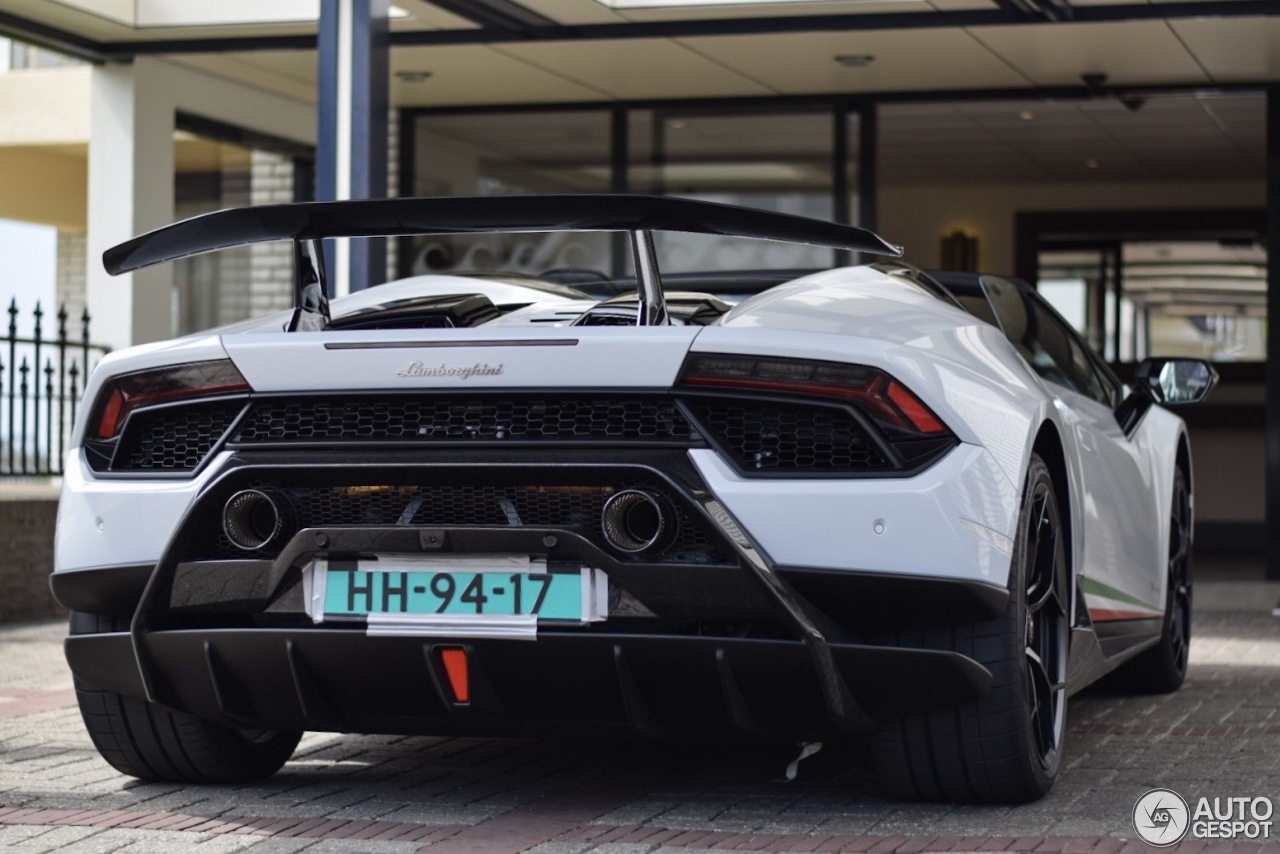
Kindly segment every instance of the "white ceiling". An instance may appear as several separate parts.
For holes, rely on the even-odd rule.
[[[400,106],[444,106],[681,98],[716,98],[749,95],[860,94],[1080,86],[1083,73],[1105,73],[1109,85],[1131,87],[1184,85],[1194,87],[1280,81],[1280,18],[1228,18],[1216,19],[858,31],[754,35],[697,36],[670,39],[506,42],[486,45],[400,46],[392,50],[392,70],[431,71],[423,83],[393,83],[393,101]],[[250,74],[257,83],[296,97],[300,85],[314,93],[316,57],[307,51],[202,54],[194,62],[232,76]],[[865,67],[847,67],[835,59],[851,53],[874,57]],[[543,0],[542,5],[596,4],[591,0]]]
[[[395,68],[432,71],[426,82],[395,87],[396,104],[414,106],[754,95],[847,94],[1080,85],[1082,73],[1105,73],[1113,86],[1206,85],[1280,80],[1280,17],[1174,17],[1154,20],[872,30],[580,41],[540,39],[445,47],[398,47],[392,52]],[[512,0],[557,25],[578,26],[701,20],[901,14],[924,20],[948,11],[997,12],[996,0],[854,0],[612,10],[596,0]],[[315,23],[263,23],[239,26],[129,26],[124,11],[138,17],[132,0],[0,0],[0,11],[101,43],[313,34]],[[295,97],[314,90],[315,60],[311,51],[204,54],[190,61],[233,77],[246,77]],[[476,31],[477,24],[424,0],[396,0],[408,16],[392,21],[393,31]],[[851,53],[875,56],[865,68],[848,68],[833,57]],[[1074,5],[1095,11],[1118,0],[1074,0]],[[1179,3],[1147,0],[1148,5],[1176,10]],[[318,0],[287,0],[293,6],[318,5]]]
[[[901,93],[1027,89],[1026,101],[957,101],[887,104],[881,108],[881,159],[884,181],[926,181],[963,174],[974,179],[1090,181],[1125,176],[1156,180],[1174,174],[1255,180],[1263,175],[1263,110],[1259,95],[1211,91],[1217,85],[1280,81],[1280,17],[1174,17],[1135,21],[863,30],[600,40],[533,40],[393,48],[392,72],[431,72],[421,83],[392,78],[392,101],[400,107],[442,107],[814,95],[889,95]],[[595,0],[513,0],[556,24],[578,26],[744,18],[901,14],[926,17],[950,11],[997,11],[995,0],[863,0],[612,10]],[[98,42],[313,34],[314,23],[189,27],[135,27],[94,11],[130,7],[130,0],[0,0],[0,11]],[[773,118],[729,122],[689,116],[682,157],[744,161],[766,152],[797,164],[829,157],[829,118]],[[175,60],[309,102],[316,98],[316,56],[310,49],[181,54]],[[1144,87],[1190,86],[1186,94],[1149,97],[1133,112],[1111,95],[1087,100],[1048,100],[1040,95],[1045,88],[1082,86],[1081,74],[1105,74],[1109,85],[1141,95]],[[392,22],[394,31],[476,30],[476,24],[424,0],[394,0],[409,16]],[[557,142],[553,134],[540,150],[536,133],[486,141],[501,152],[565,163],[585,144]],[[862,67],[848,67],[835,57],[850,54],[874,57]],[[1116,0],[1073,0],[1074,5],[1095,10]],[[1148,0],[1149,5],[1176,10],[1177,3]],[[555,119],[532,118],[555,129]]]

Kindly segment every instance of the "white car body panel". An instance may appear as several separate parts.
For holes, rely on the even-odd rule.
[[[670,388],[688,352],[775,356],[852,363],[880,368],[906,385],[950,427],[962,444],[942,461],[911,479],[758,479],[742,477],[711,449],[689,452],[712,493],[746,526],[773,559],[786,565],[964,578],[1004,584],[1022,483],[1037,432],[1052,424],[1068,460],[1075,573],[1154,608],[1163,601],[1168,542],[1168,501],[1182,421],[1166,411],[1155,408],[1132,439],[1124,438],[1108,408],[1038,378],[996,328],[870,267],[826,270],[773,288],[738,305],[709,327],[563,327],[590,303],[550,296],[477,329],[284,333],[279,330],[283,316],[240,324],[209,334],[135,348],[107,356],[85,391],[91,401],[106,377],[127,365],[129,371],[229,356],[256,392],[336,392],[376,389]],[[172,527],[220,465],[216,459],[196,479],[155,486],[95,477],[84,465],[69,465],[62,533],[103,519],[102,541],[59,535],[56,571],[93,566],[109,561],[155,561],[163,547],[144,532]],[[419,277],[335,300],[337,314],[416,294],[483,293],[497,299],[519,299],[535,292],[518,286],[446,276]],[[132,522],[113,508],[123,505],[148,508]],[[1086,601],[1105,602],[1109,595],[1086,585]]]
[[[1076,571],[1149,602],[1161,602],[1167,533],[1167,497],[1156,519],[1138,519],[1132,514],[1150,510],[1139,498],[1171,480],[1172,451],[1152,463],[1140,463],[1180,428],[1180,419],[1157,409],[1132,441],[1123,439],[1108,409],[1037,378],[997,329],[869,267],[828,270],[779,286],[736,306],[714,326],[633,329],[561,327],[548,335],[547,313],[580,312],[577,302],[550,297],[479,329],[288,333],[275,331],[279,318],[236,325],[221,332],[135,348],[108,356],[90,381],[87,400],[123,362],[130,371],[229,356],[256,392],[337,392],[378,388],[669,388],[689,351],[782,356],[870,365],[896,376],[936,413],[965,444],[928,471],[908,479],[759,481],[739,476],[709,449],[689,454],[715,494],[752,531],[765,531],[760,545],[778,561],[796,565],[963,577],[1003,584],[1021,484],[1037,429],[1046,422],[1054,424],[1072,459],[1073,545],[1080,555]],[[148,518],[175,521],[218,466],[216,459],[197,479],[154,489],[116,480],[101,482],[81,466],[68,481],[68,520],[91,516],[123,495],[150,494]],[[435,294],[472,291],[508,297],[527,289],[457,277],[420,277],[336,300],[344,313],[386,297],[405,298],[424,289]],[[837,530],[844,513],[857,520],[899,517],[884,535],[853,534],[868,524],[850,525],[849,541],[838,548],[807,533],[817,519],[822,530]],[[116,520],[108,552],[139,562],[155,559],[161,547]],[[60,540],[57,570],[102,564],[101,552]],[[1108,476],[1122,463],[1141,477],[1113,479]],[[931,513],[910,520],[914,501],[924,501]],[[1076,448],[1082,435],[1090,436],[1093,452]],[[1099,512],[1118,504],[1140,510]]]
[[[980,580],[998,586],[1006,585],[1021,497],[983,448],[962,444],[935,465],[911,478],[844,480],[767,480],[743,478],[711,450],[691,450],[690,456],[712,492],[776,563],[786,566],[870,571]]]
[[[483,329],[411,330],[391,333],[362,331],[264,335],[226,339],[223,346],[256,392],[430,388],[547,388],[670,387],[674,382],[691,342],[699,330],[694,327],[639,327],[622,342],[615,328],[589,328],[561,329],[550,335],[539,329],[519,328],[503,329],[499,335],[490,335]],[[450,370],[478,366],[482,370],[466,375]],[[299,375],[297,365],[307,365],[306,374]],[[438,374],[423,373],[442,368]]]
[[[64,472],[54,551],[54,571],[59,572],[114,565],[155,564],[168,544],[168,532],[175,530],[194,499],[220,473],[226,454],[222,454],[194,478],[164,482],[99,478],[84,464],[83,453],[77,450],[69,455]]]
[[[1043,386],[997,329],[914,288],[869,268],[838,268],[774,288],[735,307],[718,325],[707,328],[694,344],[694,352],[727,352],[844,361],[881,368],[903,382],[943,420],[962,441],[988,448],[1007,477],[1020,488],[1034,426],[1047,417]]]

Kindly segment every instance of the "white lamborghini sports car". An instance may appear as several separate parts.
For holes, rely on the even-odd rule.
[[[1217,377],[1201,360],[1147,360],[1129,390],[1030,287],[990,276],[926,274],[896,263],[805,272],[761,290],[762,273],[664,273],[658,233],[733,236],[893,256],[900,251],[865,229],[672,197],[511,196],[317,203],[222,211],[167,226],[107,251],[111,273],[259,240],[293,240],[296,306],[287,313],[107,356],[92,375],[74,432],[61,500],[52,590],[73,613],[66,649],[86,727],[103,757],[123,773],[157,781],[239,781],[269,776],[287,762],[303,731],[495,735],[628,728],[662,738],[767,738],[803,741],[867,734],[887,791],[906,798],[1020,802],[1043,796],[1060,770],[1069,695],[1105,675],[1137,691],[1173,691],[1186,673],[1190,619],[1191,458],[1183,422],[1162,405],[1201,400]],[[619,276],[577,269],[548,277],[420,276],[327,302],[322,243],[327,237],[590,232],[626,254]],[[730,303],[705,292],[758,294]],[[590,297],[564,281],[599,285]]]

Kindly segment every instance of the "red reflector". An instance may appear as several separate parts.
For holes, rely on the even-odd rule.
[[[466,650],[461,648],[441,648],[437,653],[453,695],[454,702],[461,704],[469,703],[469,675],[467,655]]]
[[[104,406],[97,431],[97,437],[101,439],[110,439],[117,433],[125,403],[123,395],[119,389],[113,389]]]
[[[941,432],[946,429],[929,410],[905,388],[896,382],[891,382],[889,386],[888,395],[903,413],[920,432],[928,434]]]

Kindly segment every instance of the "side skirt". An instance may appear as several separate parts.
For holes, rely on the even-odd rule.
[[[1101,622],[1087,627],[1072,629],[1067,681],[1069,694],[1074,694],[1087,687],[1124,662],[1157,643],[1161,634],[1162,620],[1158,618]]]

